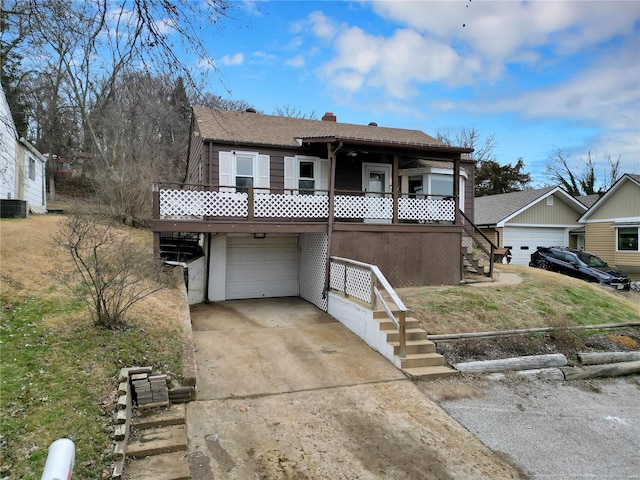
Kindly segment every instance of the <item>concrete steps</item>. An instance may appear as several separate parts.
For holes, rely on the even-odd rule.
[[[437,353],[435,344],[427,339],[427,332],[419,327],[419,321],[412,317],[406,317],[405,321],[406,329],[406,358],[399,358],[399,333],[393,321],[387,316],[386,311],[374,311],[374,317],[377,321],[381,332],[386,334],[387,343],[393,346],[395,355],[400,361],[401,369],[412,378],[430,379],[457,374],[456,371],[444,366],[445,360],[443,356]]]
[[[459,374],[456,370],[455,370],[445,366],[431,366],[429,367],[416,367],[403,369],[404,373],[408,376],[413,379],[430,379],[428,380],[443,378]]]
[[[123,478],[129,480],[186,480],[190,479],[187,449],[187,439],[185,404],[174,404],[167,408],[156,411],[145,411],[132,420],[131,431],[127,445],[127,454],[128,462],[126,466]]]

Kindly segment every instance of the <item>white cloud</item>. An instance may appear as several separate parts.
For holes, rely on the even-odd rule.
[[[295,68],[299,68],[304,66],[305,64],[305,59],[304,55],[300,54],[286,60],[285,63],[286,66],[290,66]]]
[[[337,29],[335,25],[320,11],[314,11],[309,14],[308,20],[312,30],[315,35],[320,38],[329,39],[334,37],[336,33]]]
[[[155,30],[158,34],[163,35],[168,35],[174,32],[175,30],[173,23],[170,19],[162,19],[154,22],[155,26]]]
[[[244,61],[244,54],[240,52],[239,52],[232,55],[224,55],[220,60],[220,64],[229,66],[230,65],[241,65]]]
[[[480,59],[474,56],[463,58],[449,45],[439,42],[408,29],[397,30],[390,38],[370,35],[356,26],[340,32],[335,43],[336,57],[321,67],[320,72],[327,81],[341,85],[349,85],[352,93],[361,86],[380,88],[392,97],[406,99],[416,94],[415,84],[440,81],[454,85],[467,84],[473,82],[473,75],[479,73],[482,67]],[[350,78],[349,82],[343,82],[343,78]]]
[[[278,58],[276,55],[268,53],[262,50],[257,50],[252,53],[252,56],[256,58],[260,61],[266,63],[274,63]]]
[[[617,56],[606,55],[593,60],[592,66],[562,82],[548,86],[522,91],[514,95],[505,94],[499,98],[486,99],[475,105],[474,109],[486,113],[517,112],[525,119],[578,119],[588,125],[604,126],[616,130],[633,129],[637,135],[640,124],[640,73],[638,69],[637,52],[634,46],[627,48],[617,47]]]
[[[633,1],[573,1],[557,0],[521,2],[512,1],[430,2],[385,1],[372,3],[374,10],[381,16],[443,40],[460,42],[494,61],[507,61],[520,56],[522,51],[543,46],[551,46],[557,54],[569,54],[617,35],[628,35],[640,17],[640,3]]]
[[[202,69],[207,70],[215,70],[216,66],[215,61],[211,58],[204,57],[200,57],[197,62],[197,66]]]

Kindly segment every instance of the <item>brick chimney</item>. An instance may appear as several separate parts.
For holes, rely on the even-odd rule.
[[[337,122],[337,117],[331,112],[327,112],[323,115],[322,120],[322,121],[333,122]]]

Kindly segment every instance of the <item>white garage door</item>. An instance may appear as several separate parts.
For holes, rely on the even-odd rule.
[[[538,246],[568,246],[568,234],[566,228],[517,227],[505,227],[503,231],[503,245],[506,247],[511,247],[512,259],[511,263],[518,265],[528,265],[530,259],[530,255],[535,251]]]
[[[256,239],[252,237],[228,237],[227,242],[226,287],[225,299],[235,299],[292,296],[298,296],[298,236],[277,236],[267,235],[264,239]]]

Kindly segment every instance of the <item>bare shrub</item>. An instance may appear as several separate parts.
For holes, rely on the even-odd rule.
[[[148,249],[137,244],[120,229],[109,218],[78,212],[69,215],[54,236],[54,245],[61,248],[69,254],[75,267],[71,272],[57,272],[57,276],[75,295],[86,303],[96,326],[112,329],[124,326],[126,322],[126,314],[133,305],[152,294],[164,288],[165,276],[160,261],[152,258]]]
[[[569,328],[570,325],[568,321],[557,319],[548,320],[548,325],[553,329],[549,334],[550,338],[555,344],[559,351],[560,351],[566,355],[574,354],[581,350],[583,346],[583,342],[576,333]]]

